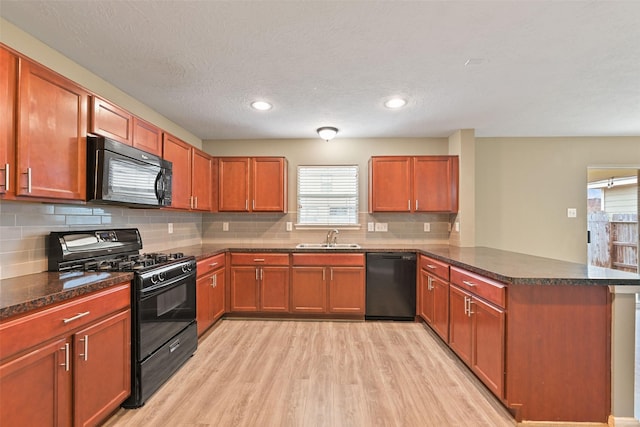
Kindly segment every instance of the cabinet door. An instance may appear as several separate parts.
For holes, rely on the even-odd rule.
[[[162,133],[161,129],[147,122],[136,117],[133,117],[133,133],[132,138],[133,146],[141,150],[160,156],[162,156]]]
[[[163,158],[172,162],[172,202],[171,207],[181,209],[190,209],[191,205],[191,149],[190,145],[176,138],[169,134],[165,133],[163,144]]]
[[[199,336],[210,327],[213,322],[211,305],[212,295],[211,289],[213,288],[215,273],[210,273],[200,277],[196,281],[196,300],[197,304],[196,309],[197,331],[198,336]]]
[[[472,348],[472,318],[467,314],[468,302],[471,297],[468,293],[460,289],[455,286],[451,285],[449,294],[450,310],[449,341],[450,346],[467,365],[471,366]]]
[[[251,197],[252,203],[251,210],[257,212],[286,212],[286,161],[282,158],[254,158],[251,163],[252,169],[251,173],[252,191]]]
[[[426,323],[433,327],[434,294],[432,288],[431,279],[428,273],[423,268],[420,271],[419,296],[419,314]]]
[[[71,426],[71,362],[70,358],[71,344],[65,339],[59,339],[49,344],[43,345],[25,355],[4,364],[0,365],[0,426]]]
[[[291,299],[293,312],[308,313],[327,313],[327,307],[326,267],[293,267],[292,272]]]
[[[365,271],[363,267],[329,267],[329,312],[333,313],[360,314],[364,315],[365,311]]]
[[[412,211],[412,190],[411,157],[372,157],[370,166],[369,199],[371,212],[408,212]]]
[[[20,178],[16,190],[18,195],[48,198],[82,200],[86,199],[86,139],[88,94],[70,81],[32,62],[21,59],[19,91],[19,139],[17,143],[17,172]]]
[[[433,301],[433,308],[431,325],[435,332],[446,342],[448,342],[449,335],[449,283],[434,276],[432,276],[432,284],[431,282]]]
[[[193,199],[192,204],[192,208],[196,210],[208,211],[212,211],[212,185],[214,184],[213,173],[214,170],[213,165],[214,159],[206,153],[192,147],[192,170],[191,191]]]
[[[272,312],[289,312],[289,267],[262,267],[260,270],[260,284],[261,310]]]
[[[219,191],[218,189],[219,203],[218,210],[222,212],[226,211],[245,212],[249,211],[249,169],[250,162],[249,158],[220,158],[218,163],[219,165]]]
[[[422,156],[414,158],[414,210],[417,212],[457,212],[458,208],[458,158],[454,156]]]
[[[130,343],[131,321],[130,310],[126,310],[90,326],[74,334],[74,425],[79,426],[97,425],[116,409],[131,393],[131,348]]]
[[[91,112],[89,132],[96,134],[115,140],[128,145],[132,145],[133,125],[133,116],[128,112],[96,96],[91,96]]]
[[[17,92],[17,57],[4,48],[0,47],[0,195],[11,196],[15,195],[15,172],[16,118]]]
[[[504,386],[505,323],[505,311],[474,298],[471,304],[471,309],[473,321],[473,345],[472,369],[491,391],[499,398],[503,398]]]
[[[230,290],[231,306],[230,308],[232,312],[253,312],[258,311],[259,305],[259,269],[255,267],[240,267],[231,267]]]
[[[210,302],[212,318],[212,323],[219,319],[224,314],[225,310],[225,269],[218,269],[214,274],[214,283],[213,290],[210,295]]]

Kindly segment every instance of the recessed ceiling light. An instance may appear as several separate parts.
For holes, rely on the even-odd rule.
[[[269,103],[264,101],[255,101],[250,104],[252,108],[260,111],[264,111],[269,110],[272,108],[272,104]]]
[[[398,109],[403,107],[407,104],[406,100],[402,98],[396,97],[397,98],[392,98],[384,102],[385,107],[391,109]]]

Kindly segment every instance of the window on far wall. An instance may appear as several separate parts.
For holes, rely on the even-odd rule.
[[[298,166],[298,225],[321,225],[358,225],[358,165],[324,166]]]

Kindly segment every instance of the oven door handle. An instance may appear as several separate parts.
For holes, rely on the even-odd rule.
[[[160,282],[152,286],[145,288],[141,289],[140,294],[141,299],[149,298],[161,293],[173,287],[175,287],[188,282],[191,278],[195,277],[195,271],[193,273],[185,276],[181,276],[165,282]]]

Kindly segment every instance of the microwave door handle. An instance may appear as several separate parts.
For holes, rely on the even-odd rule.
[[[159,202],[163,201],[165,197],[165,190],[164,181],[165,183],[164,175],[164,171],[161,169],[158,174],[156,178],[155,186],[155,190],[156,196]]]

